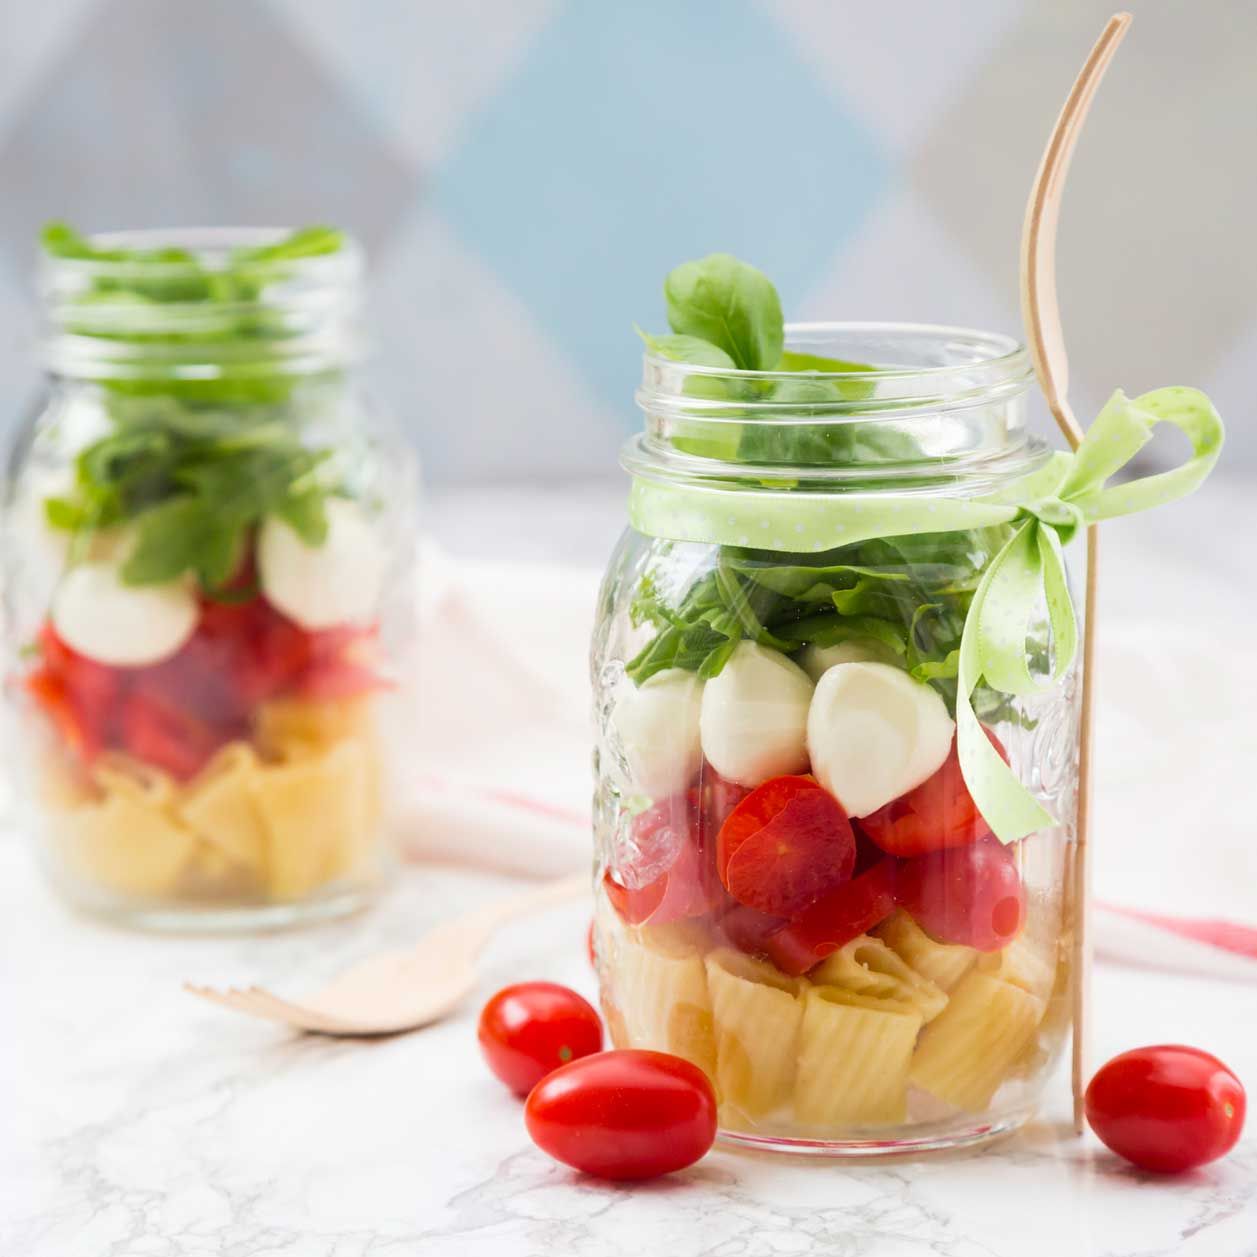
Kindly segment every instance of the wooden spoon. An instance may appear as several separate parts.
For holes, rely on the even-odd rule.
[[[1110,20],[1091,51],[1070,92],[1049,139],[1028,200],[1021,244],[1021,305],[1027,340],[1038,382],[1052,414],[1071,448],[1078,448],[1084,434],[1067,400],[1069,369],[1056,292],[1055,263],[1056,237],[1064,182],[1076,143],[1099,83],[1132,19],[1129,13],[1117,13]],[[1073,1031],[1072,1070],[1074,1123],[1077,1134],[1084,1130],[1090,949],[1088,944],[1089,832],[1092,817],[1095,631],[1098,560],[1097,527],[1087,528],[1087,570],[1084,612],[1078,808],[1072,871],[1073,941],[1072,969]]]

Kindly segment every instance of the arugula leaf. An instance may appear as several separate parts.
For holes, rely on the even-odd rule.
[[[668,274],[664,286],[669,322],[673,332],[706,341],[722,350],[737,368],[747,370],[771,370],[781,357],[784,337],[784,322],[778,293],[764,274],[728,254],[714,254],[697,261],[683,263]]]

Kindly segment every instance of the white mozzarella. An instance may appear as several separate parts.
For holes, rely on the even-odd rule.
[[[807,741],[814,776],[837,798],[851,817],[865,816],[928,779],[948,757],[955,726],[942,699],[933,688],[912,678],[900,668],[876,662],[847,662],[829,669],[817,684],[808,719]]]
[[[188,585],[180,580],[159,585],[128,586],[122,583],[117,564],[89,560],[68,570],[60,582],[53,599],[51,617],[58,636],[77,652],[107,665],[136,667],[158,663],[176,653],[193,633],[199,616],[198,602]]]
[[[699,717],[703,685],[694,673],[674,667],[655,674],[638,687],[626,678],[618,690],[610,722],[618,735],[628,769],[630,789],[654,798],[666,797],[685,789],[698,772],[702,757],[699,729]]]
[[[831,668],[841,663],[854,662],[879,662],[897,666],[899,661],[894,651],[882,642],[870,637],[859,637],[827,647],[810,645],[805,648],[800,661],[804,669],[814,682],[818,682],[823,674]]]
[[[257,559],[262,591],[270,603],[305,629],[316,630],[371,620],[377,609],[386,561],[382,540],[360,507],[345,499],[329,499],[326,504],[328,532],[321,546],[309,546],[287,523],[275,516],[267,517],[258,534]]]
[[[700,719],[702,751],[718,774],[735,783],[753,787],[776,775],[805,771],[807,766],[806,727],[813,686],[807,674],[784,654],[746,640],[739,644],[722,670],[704,686]]]

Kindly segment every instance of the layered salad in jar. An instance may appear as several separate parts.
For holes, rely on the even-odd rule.
[[[1044,698],[1018,698],[981,683],[960,697],[961,635],[987,566],[1011,537],[1009,525],[872,535],[824,550],[791,548],[789,514],[732,543],[685,539],[685,529],[627,533],[605,583],[593,657],[598,727],[598,960],[607,1020],[617,1046],[667,1050],[698,1064],[715,1083],[724,1131],[751,1142],[857,1146],[986,1133],[1025,1118],[1068,1029],[1070,912],[1064,893],[1077,732],[1072,673],[1060,676]],[[666,439],[693,460],[717,456],[730,483],[744,462],[755,488],[794,490],[817,462],[874,458],[905,437],[798,420],[836,394],[856,409],[871,396],[877,367],[782,348],[780,315],[766,351],[793,427],[752,423],[736,398],[763,398],[754,341],[705,309],[687,318],[684,292],[768,284],[753,268],[716,256],[668,277],[674,336],[646,338],[655,358],[716,367],[686,380],[687,410],[731,422],[671,422]],[[968,787],[957,742],[957,701],[997,755],[1064,818],[1010,843],[994,835]],[[1027,648],[1047,667],[1046,626],[1030,622]],[[896,483],[883,458],[882,485]]]
[[[113,247],[56,224],[43,238],[53,275],[73,274],[69,290],[56,294],[58,333],[102,358],[61,390],[39,422],[10,497],[9,633],[18,635],[17,693],[31,766],[35,826],[54,876],[79,903],[125,914],[128,906],[242,907],[292,904],[373,883],[381,868],[384,759],[375,706],[394,678],[380,635],[383,595],[394,560],[381,521],[379,487],[343,390],[336,351],[314,371],[299,358],[328,350],[310,344],[309,309],[288,288],[315,263],[334,262],[350,248],[338,232],[317,227],[220,250]]]

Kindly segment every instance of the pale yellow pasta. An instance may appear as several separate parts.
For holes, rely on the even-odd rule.
[[[995,1092],[1033,1042],[1045,1009],[1044,1001],[1029,992],[981,972],[971,972],[953,989],[947,1009],[924,1031],[912,1063],[910,1079],[914,1085],[956,1108],[977,1112],[986,1108]]]
[[[767,964],[725,947],[709,954],[705,960],[715,1033],[716,1079],[722,1103],[742,1117],[753,1120],[788,1102],[794,1081],[798,1028],[804,1013],[800,996],[805,984]]]
[[[270,893],[277,899],[298,898],[341,872],[353,868],[365,852],[370,838],[366,785],[366,765],[363,744],[350,740],[338,743],[325,752],[285,764],[265,766],[254,778],[255,799],[266,830],[266,863]]]
[[[139,896],[159,896],[171,891],[196,854],[199,840],[164,811],[144,800],[128,785],[117,791],[108,790],[102,803],[79,808],[62,816],[58,826],[73,862],[84,876],[112,890]]]
[[[621,933],[617,943],[612,988],[618,1023],[615,1041],[622,1046],[664,1051],[683,1057],[714,1077],[716,1060],[711,1008],[702,954],[681,931],[645,928]]]
[[[962,945],[942,943],[931,938],[909,914],[900,909],[872,932],[885,942],[920,975],[933,983],[944,992],[950,991],[975,963],[979,954],[976,950]]]
[[[867,935],[861,935],[847,943],[810,972],[809,979],[818,986],[833,986],[855,993],[905,1003],[919,1010],[924,1021],[928,1022],[941,1013],[947,1002],[947,996],[936,984],[919,974],[881,939]]]
[[[184,791],[177,808],[178,815],[195,833],[237,865],[251,872],[261,881],[265,880],[267,832],[258,809],[255,790],[259,764],[255,754],[248,744],[237,742],[224,747]]]
[[[1027,991],[1043,1000],[1047,1000],[1052,991],[1056,973],[1055,945],[1037,945],[1023,934],[1000,951],[981,956],[976,966],[979,971]]]
[[[914,1044],[923,1023],[918,1007],[830,987],[814,986],[806,992],[799,1041],[798,1066],[794,1098],[795,1119],[800,1125],[821,1127],[878,1125],[904,1122],[907,1114],[907,1085]]]
[[[162,770],[127,755],[110,752],[100,756],[92,770],[92,778],[101,791],[108,795],[123,795],[151,807],[164,808],[175,798],[178,788],[174,779]]]
[[[327,748],[340,740],[365,734],[372,725],[371,700],[366,697],[347,699],[279,699],[264,704],[259,708],[256,720],[257,739],[263,753],[282,759],[313,750]]]

